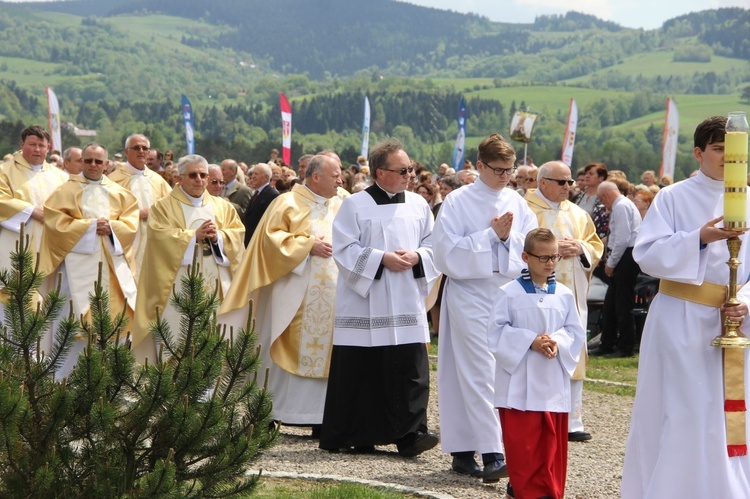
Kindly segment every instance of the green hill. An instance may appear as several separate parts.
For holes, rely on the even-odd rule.
[[[750,9],[722,9],[681,16],[652,31],[632,30],[572,11],[562,16],[541,16],[529,24],[494,23],[483,17],[425,8],[389,0],[218,0],[208,3],[191,0],[75,0],[63,2],[0,4],[0,123],[2,152],[14,147],[20,122],[45,122],[44,86],[52,86],[60,99],[63,119],[99,131],[98,139],[115,150],[127,134],[137,131],[149,133],[157,147],[178,149],[184,140],[178,98],[185,92],[194,103],[198,150],[213,159],[234,155],[250,161],[256,153],[263,159],[280,138],[278,92],[288,94],[294,108],[295,154],[332,147],[343,152],[344,159],[352,162],[359,149],[363,97],[369,95],[372,103],[372,141],[387,134],[402,137],[413,155],[430,164],[448,160],[456,132],[455,115],[460,96],[468,98],[468,154],[480,139],[495,130],[505,134],[511,114],[519,108],[540,113],[530,150],[538,163],[558,156],[570,98],[578,100],[580,119],[574,167],[596,159],[625,170],[658,166],[665,97],[674,97],[680,109],[683,137],[678,165],[683,175],[692,168],[687,138],[700,118],[749,106],[739,96],[750,80],[747,46],[736,39],[750,39]]]

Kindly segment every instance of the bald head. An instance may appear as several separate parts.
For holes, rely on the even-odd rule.
[[[559,161],[552,161],[542,165],[538,171],[538,187],[542,194],[547,200],[558,203],[568,199],[570,188],[569,181],[572,180],[570,169],[566,164]]]
[[[611,210],[613,204],[616,199],[622,195],[618,187],[614,182],[610,181],[605,181],[598,185],[597,191],[597,195],[607,210]]]

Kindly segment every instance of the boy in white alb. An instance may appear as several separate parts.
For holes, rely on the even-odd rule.
[[[494,304],[488,334],[489,342],[497,363],[495,378],[495,405],[499,411],[509,473],[508,496],[518,499],[548,497],[561,499],[564,495],[567,466],[568,416],[570,409],[570,380],[576,367],[585,338],[573,294],[568,288],[554,280],[555,265],[561,259],[554,234],[549,229],[534,229],[527,234],[522,257],[528,266],[519,278],[499,288]]]

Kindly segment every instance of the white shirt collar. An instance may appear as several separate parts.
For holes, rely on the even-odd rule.
[[[203,201],[205,193],[199,197],[194,197],[190,195],[186,192],[185,191],[181,185],[179,187],[182,192],[184,193],[186,197],[191,203],[194,207],[199,207],[203,205]]]
[[[308,187],[305,184],[304,187],[313,195],[315,199],[318,204],[325,204],[328,200],[328,198],[326,198],[317,194]]]
[[[539,197],[547,203],[555,210],[559,210],[560,208],[560,202],[553,202],[546,198],[543,194],[541,190],[537,188],[536,193]]]
[[[141,170],[138,169],[133,166],[128,162],[127,162],[125,163],[124,163],[126,167],[130,169],[133,174],[140,175],[144,175],[146,170],[149,168],[145,167]]]

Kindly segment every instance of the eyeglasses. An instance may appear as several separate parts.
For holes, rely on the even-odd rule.
[[[397,170],[393,170],[385,168],[383,168],[383,170],[395,173],[402,176],[407,174],[408,173],[410,174],[414,172],[414,168],[412,167],[407,167],[409,168],[404,168]]]
[[[482,160],[480,160],[484,166],[493,171],[494,174],[501,176],[510,174],[516,170],[516,167],[506,168],[496,168],[489,165],[489,164]]]
[[[533,256],[537,258],[542,263],[546,263],[550,261],[550,260],[556,263],[560,261],[562,257],[562,255],[561,254],[549,255],[545,255],[541,256],[533,254],[534,253],[527,252],[527,255]]]
[[[192,172],[187,175],[190,179],[195,179],[199,177],[203,180],[207,178],[208,177],[208,173],[204,172]]]
[[[550,181],[556,182],[559,186],[563,186],[567,183],[568,186],[572,186],[574,184],[574,180],[560,179],[546,178],[546,177],[543,179]]]
[[[90,158],[86,158],[82,160],[82,162],[89,165],[94,163],[99,166],[105,164],[105,160]]]
[[[223,180],[219,180],[213,179],[215,180],[211,180],[211,184],[213,185],[217,185],[217,184],[221,185],[225,185],[225,183]],[[192,177],[190,178],[194,178],[196,177]]]
[[[150,150],[150,147],[147,146],[138,145],[134,146],[131,146],[128,148],[135,151],[146,152]]]

